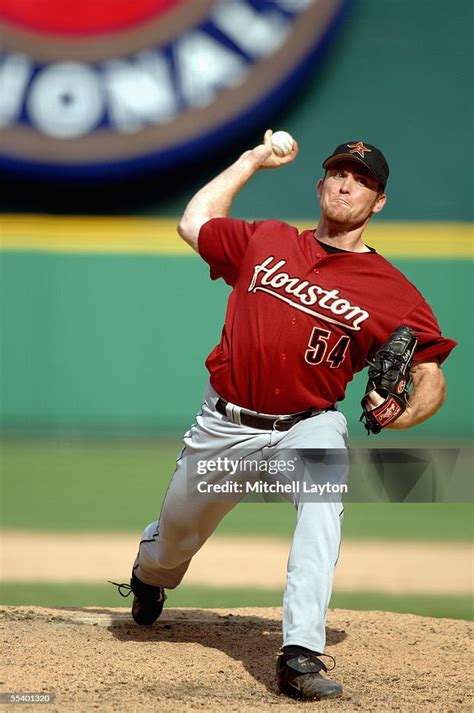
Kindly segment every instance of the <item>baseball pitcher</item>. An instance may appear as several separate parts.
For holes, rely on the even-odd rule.
[[[347,421],[338,406],[353,375],[369,364],[369,380],[362,404],[364,425],[374,435],[384,428],[404,429],[417,425],[435,414],[445,400],[445,381],[440,365],[457,343],[442,336],[432,310],[415,286],[385,258],[363,242],[363,232],[371,217],[384,209],[389,166],[380,149],[362,140],[341,143],[323,162],[324,173],[316,185],[321,215],[316,229],[298,232],[297,228],[275,219],[249,222],[228,217],[236,195],[259,170],[281,168],[295,160],[299,148],[294,140],[272,144],[272,130],[267,130],[262,143],[244,154],[191,198],[178,225],[179,235],[209,264],[211,280],[223,279],[231,288],[221,340],[205,361],[210,377],[202,405],[185,439],[159,518],[144,529],[129,586],[134,595],[132,614],[137,624],[150,625],[161,615],[166,589],[178,587],[193,556],[236,502],[231,499],[208,498],[194,487],[198,478],[196,464],[244,450],[268,459],[290,449],[329,449],[345,453],[347,448]],[[292,697],[317,700],[342,695],[342,686],[326,677],[325,622],[340,545],[342,502],[309,502],[295,494],[293,498],[297,516],[289,559],[283,606],[283,646],[276,665],[279,691]]]

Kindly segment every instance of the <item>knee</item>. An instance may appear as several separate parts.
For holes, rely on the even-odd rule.
[[[188,562],[191,558],[193,554],[188,551],[178,548],[174,545],[167,546],[163,541],[157,547],[157,543],[142,543],[140,550],[140,558],[139,556],[140,565],[150,570],[173,570]]]

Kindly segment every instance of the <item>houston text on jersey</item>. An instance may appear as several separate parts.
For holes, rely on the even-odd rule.
[[[287,273],[280,270],[286,263],[285,259],[272,264],[276,257],[270,256],[261,263],[255,266],[253,277],[248,288],[249,292],[263,291],[302,311],[338,325],[357,331],[361,329],[360,324],[369,317],[369,313],[356,305],[352,305],[348,300],[341,298],[338,289],[328,290],[297,277],[292,277]],[[299,303],[277,290],[283,289],[286,294],[296,297]],[[317,304],[322,311],[316,311],[308,308]],[[331,317],[323,310],[328,310],[335,316]],[[340,315],[344,321],[333,318]]]

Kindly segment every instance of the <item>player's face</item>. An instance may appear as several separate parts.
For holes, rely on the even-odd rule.
[[[328,169],[325,178],[318,181],[318,194],[322,212],[328,221],[346,229],[364,224],[372,214],[381,211],[386,201],[386,196],[381,192],[378,180],[363,165],[353,161],[342,161],[335,164]]]

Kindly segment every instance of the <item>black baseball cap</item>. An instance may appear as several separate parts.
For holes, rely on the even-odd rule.
[[[341,144],[335,148],[334,152],[323,162],[322,166],[326,169],[337,161],[346,160],[354,160],[366,166],[370,171],[379,181],[383,189],[385,188],[389,174],[389,166],[382,152],[373,145],[360,141],[349,141],[351,142]]]

